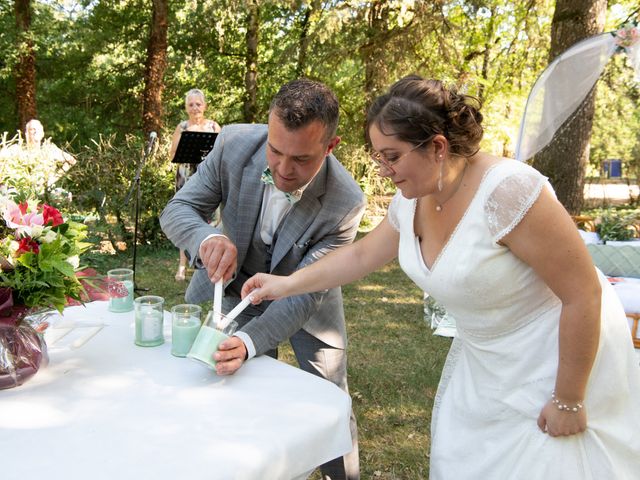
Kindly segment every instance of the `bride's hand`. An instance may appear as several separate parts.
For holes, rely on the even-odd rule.
[[[243,285],[240,296],[244,299],[249,294],[253,305],[261,303],[264,300],[277,300],[287,296],[287,291],[286,284],[289,277],[272,275],[263,273],[258,273],[246,281]]]
[[[542,410],[538,418],[537,423],[541,430],[553,437],[560,436],[570,436],[585,431],[587,426],[587,415],[584,407],[577,412],[559,410],[556,405],[550,399]]]

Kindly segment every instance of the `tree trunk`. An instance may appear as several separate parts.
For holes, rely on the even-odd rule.
[[[495,16],[496,14],[495,7],[490,8],[490,18],[487,32],[486,33],[486,39],[482,56],[483,60],[482,69],[482,76],[483,82],[480,82],[478,89],[478,98],[482,104],[485,100],[486,86],[488,81],[490,64],[492,51],[492,46],[495,42]]]
[[[301,21],[301,26],[300,30],[298,58],[296,68],[296,76],[299,77],[303,76],[305,72],[307,63],[307,56],[309,44],[309,33],[311,22],[311,17],[313,13],[321,8],[321,0],[313,0],[306,8]]]
[[[15,67],[16,99],[18,118],[18,127],[20,131],[24,132],[25,126],[28,121],[37,117],[35,52],[33,46],[33,40],[30,33],[31,17],[30,0],[15,0],[14,5],[14,9],[16,18],[18,62]]]
[[[144,78],[145,84],[143,96],[143,130],[146,137],[151,131],[159,132],[163,124],[162,94],[164,89],[164,75],[167,65],[167,42],[168,20],[168,0],[153,0],[152,19],[146,59]]]
[[[595,107],[595,86],[575,113],[562,125],[551,143],[537,155],[533,159],[532,165],[549,178],[556,191],[559,200],[571,214],[579,214],[582,208],[584,197],[584,176],[589,157],[589,147]],[[549,58],[550,62],[578,41],[603,32],[607,4],[607,0],[557,0],[552,24],[551,43]]]
[[[245,92],[245,98],[243,106],[244,120],[248,123],[252,123],[256,121],[257,115],[257,75],[258,53],[259,31],[259,11],[258,0],[249,0],[246,6],[247,12],[246,53]]]
[[[360,54],[365,66],[365,78],[364,89],[366,101],[366,108],[367,110],[375,98],[382,93],[387,82],[388,72],[385,58],[387,54],[385,49],[385,45],[389,31],[389,6],[386,0],[375,0],[372,4],[368,12],[369,36],[367,43],[361,47]]]

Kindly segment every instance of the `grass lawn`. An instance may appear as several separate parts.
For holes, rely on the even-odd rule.
[[[442,366],[450,344],[450,339],[432,336],[430,329],[423,320],[422,307],[422,293],[402,272],[397,263],[393,262],[380,271],[344,288],[343,293],[349,340],[349,386],[359,427],[359,439],[362,479],[400,480],[428,479],[428,461],[431,409]],[[178,260],[177,249],[152,249],[138,246],[136,276],[138,287],[149,288],[149,294],[159,295],[165,298],[165,308],[184,302],[183,294],[188,282],[175,282],[174,276]],[[83,261],[104,273],[110,268],[131,265],[131,255],[121,253],[114,255],[91,253]],[[288,344],[280,349],[280,359],[293,365],[297,365]],[[317,473],[311,479],[321,478]]]

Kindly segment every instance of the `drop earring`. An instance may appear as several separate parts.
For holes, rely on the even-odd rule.
[[[439,175],[439,176],[437,184],[438,191],[441,192],[443,188],[443,183],[442,179],[443,171],[443,163],[442,161]],[[442,155],[438,158],[442,159]]]

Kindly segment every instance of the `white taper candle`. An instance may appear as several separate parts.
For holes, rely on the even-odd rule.
[[[214,318],[214,324],[218,325],[221,319],[222,303],[223,281],[222,279],[215,283],[214,292],[213,308]]]
[[[251,302],[251,295],[249,294],[225,316],[221,323],[219,328],[222,330],[226,328]]]

